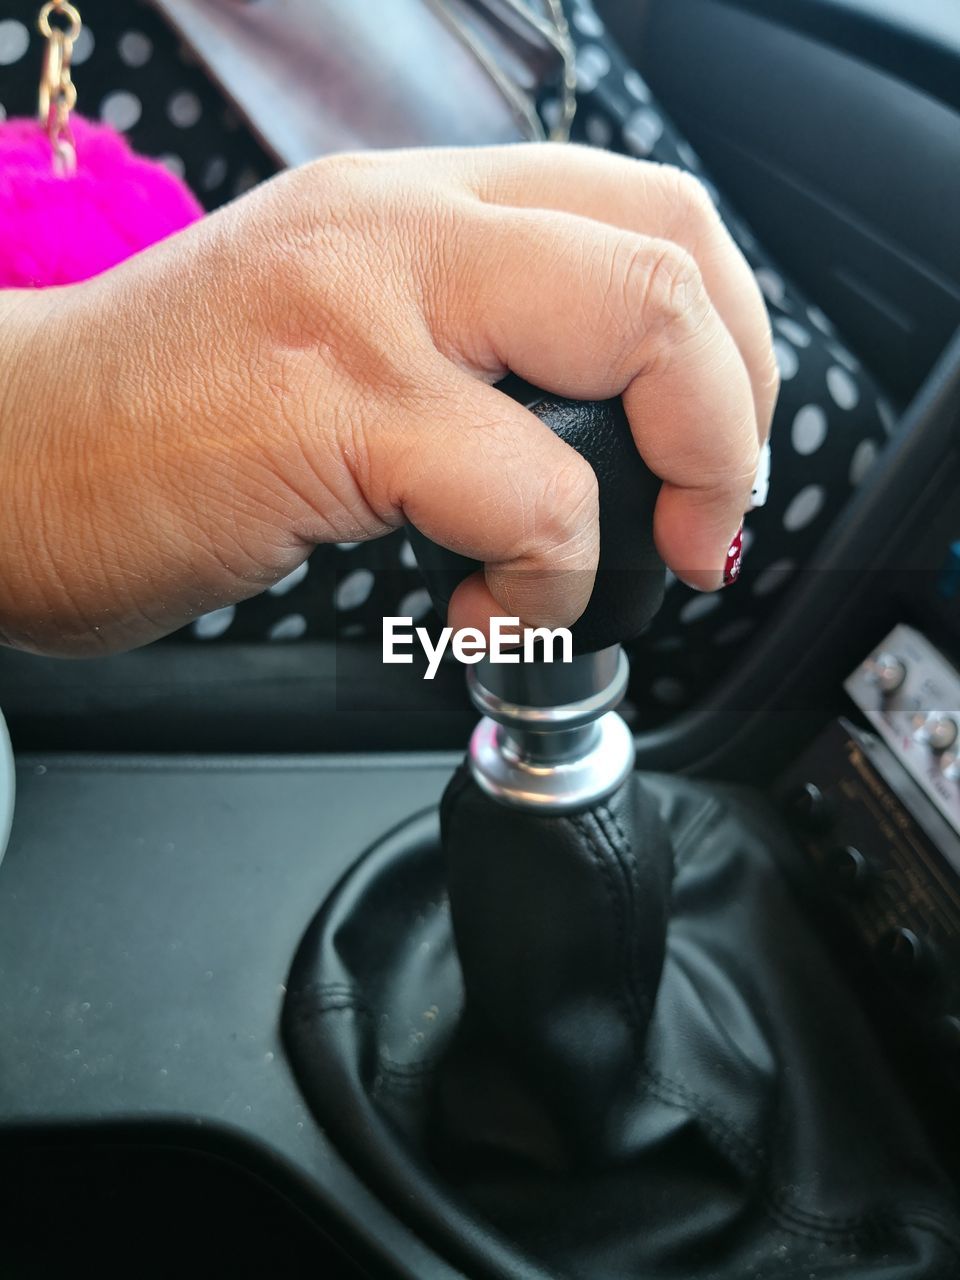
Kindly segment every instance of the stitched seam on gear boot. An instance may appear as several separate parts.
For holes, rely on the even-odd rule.
[[[612,859],[604,857],[604,850],[585,820],[587,815],[566,820],[580,836],[601,876],[613,911],[616,933],[616,949],[620,962],[618,968],[622,976],[618,985],[617,1002],[633,1037],[635,1057],[641,1059],[648,1020],[649,1010],[637,1005],[635,985],[629,979],[629,960],[627,949],[624,910],[626,895],[618,891],[613,878],[613,865],[623,875],[623,871],[611,847]]]
[[[639,876],[639,865],[632,841],[628,837],[609,804],[599,805],[593,816],[602,830],[606,822],[614,827],[618,840],[606,832],[611,849],[620,862],[630,888],[630,903],[629,918],[633,918],[640,910],[642,891]],[[645,1018],[645,1032],[652,1015],[655,998],[648,993],[644,986],[639,945],[641,939],[638,931],[628,929],[626,942],[632,977],[634,998],[641,1002]]]

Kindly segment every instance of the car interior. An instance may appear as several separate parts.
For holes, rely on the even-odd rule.
[[[616,403],[573,405],[514,380],[503,388],[582,449],[601,480],[602,568],[568,667],[443,664],[434,682],[382,663],[380,641],[210,647],[161,644],[113,657],[66,661],[0,650],[0,706],[10,837],[0,871],[0,1275],[44,1278],[82,1264],[98,1275],[246,1275],[508,1280],[955,1280],[960,1274],[960,5],[944,0],[595,0],[598,12],[749,225],[834,325],[895,406],[897,422],[877,461],[763,627],[706,696],[657,723],[626,723],[616,711],[629,679],[623,646],[658,612],[665,582],[649,529],[656,492]],[[399,41],[352,42],[373,12],[361,5],[306,53],[418,94]],[[452,110],[391,117],[365,134],[368,145],[461,142],[469,126]],[[410,530],[420,569],[439,613],[471,566]],[[287,160],[302,146],[336,146],[343,99],[325,101],[322,76],[311,139],[278,128],[268,144]],[[257,74],[256,42],[220,80]],[[203,6],[184,4],[182,22],[202,35]],[[471,140],[503,141],[484,116]]]

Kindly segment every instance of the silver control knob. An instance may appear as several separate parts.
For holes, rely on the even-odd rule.
[[[884,696],[890,696],[902,687],[906,679],[907,671],[906,664],[895,654],[888,652],[881,652],[876,654],[867,661],[866,666],[869,678]]]
[[[953,746],[958,736],[958,723],[955,717],[937,710],[931,710],[926,715],[914,735],[917,740],[926,743],[930,749],[938,754]]]

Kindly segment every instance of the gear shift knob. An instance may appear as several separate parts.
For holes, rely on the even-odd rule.
[[[575,653],[593,653],[636,637],[657,613],[663,599],[664,569],[653,543],[652,519],[661,481],[648,469],[636,449],[620,399],[586,403],[548,394],[512,375],[499,384],[498,389],[524,405],[591,464],[598,478],[600,511],[600,560],[596,582],[587,609],[572,629]],[[411,528],[408,533],[437,613],[445,619],[451,595],[460,582],[482,566],[476,562],[440,546]]]
[[[653,513],[660,484],[638,454],[621,401],[581,402],[550,395],[511,375],[498,388],[528,408],[591,463],[598,479],[600,511],[600,556],[596,584],[585,612],[572,629],[575,655],[572,663],[542,662],[496,665],[485,660],[469,672],[471,698],[484,715],[471,740],[470,763],[475,779],[486,792],[506,804],[546,812],[563,812],[586,807],[618,787],[634,764],[633,736],[613,710],[625,693],[629,667],[619,644],[638,635],[655,615],[663,599],[666,572],[653,544]],[[455,587],[481,565],[435,544],[411,527],[411,543],[437,611],[444,618]]]

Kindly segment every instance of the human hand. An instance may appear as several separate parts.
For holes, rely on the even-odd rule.
[[[408,521],[437,541],[486,564],[485,574],[462,583],[451,604],[451,626],[483,625],[495,613],[553,627],[573,623],[588,601],[598,554],[597,482],[589,465],[533,416],[491,386],[509,369],[549,391],[585,400],[622,395],[639,451],[664,482],[654,518],[658,549],[679,577],[705,590],[719,586],[727,549],[748,504],[760,444],[769,430],[778,384],[765,309],[753,277],[699,184],[679,171],[576,147],[540,145],[479,150],[377,153],[331,157],[280,176],[189,229],[91,281],[57,290],[0,294],[0,364],[6,375],[0,398],[6,481],[0,503],[0,633],[7,642],[40,652],[75,654],[127,648],[156,638],[204,612],[257,593],[295,568],[319,542],[370,539]]]

